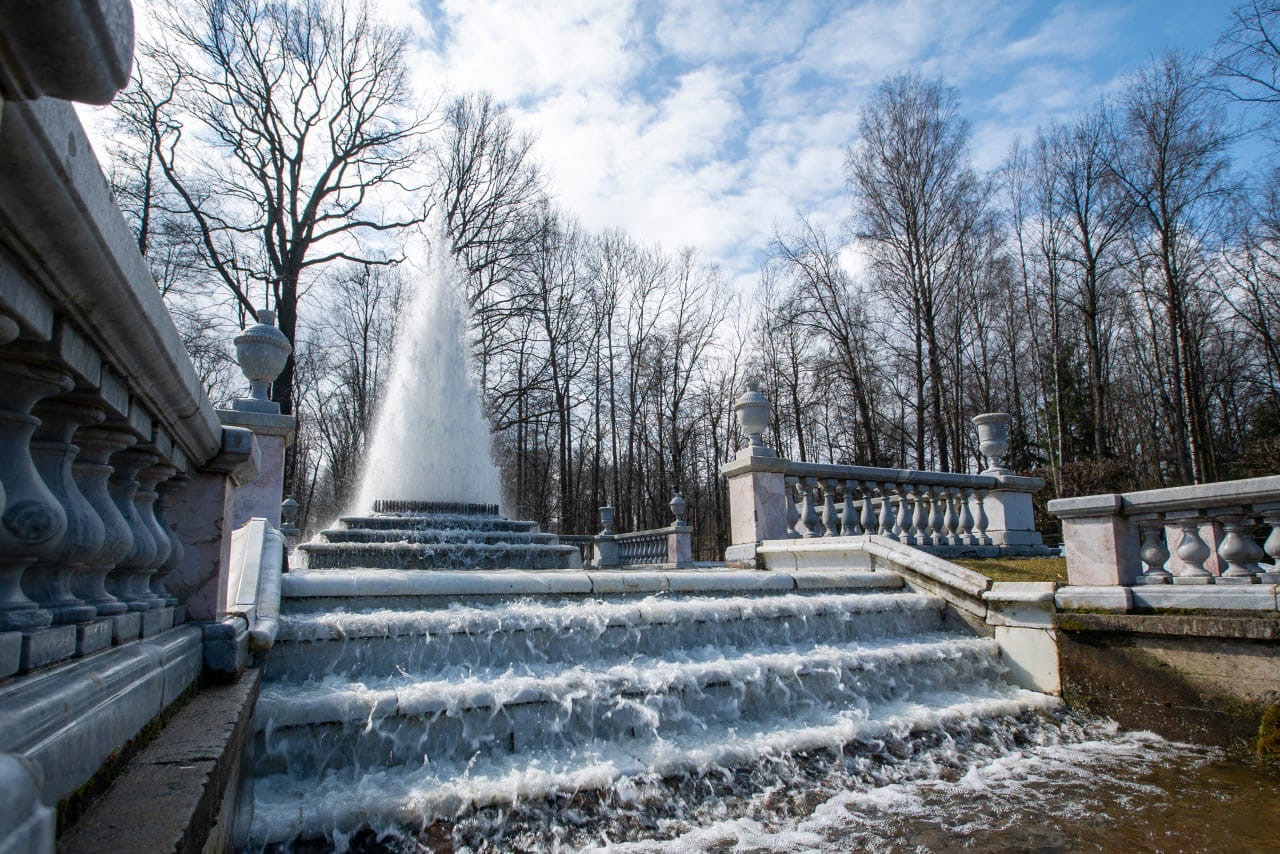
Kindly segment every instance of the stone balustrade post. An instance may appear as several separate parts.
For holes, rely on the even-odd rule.
[[[613,506],[605,506],[598,509],[601,525],[601,531],[596,535],[593,550],[593,564],[597,567],[615,567],[620,565],[620,551],[614,526],[616,511]]]
[[[184,603],[189,617],[198,620],[217,620],[223,605],[227,600],[228,568],[237,488],[256,479],[260,462],[260,453],[253,432],[241,427],[223,426],[220,450],[193,475],[190,482],[171,499],[169,513],[175,529],[185,548],[181,560],[166,576],[166,587]]]
[[[760,392],[758,383],[752,380],[735,404],[735,414],[750,443],[720,470],[728,482],[730,518],[730,543],[724,558],[728,563],[755,567],[756,563],[756,547],[761,541],[788,538],[794,530],[794,523],[788,518],[791,508],[785,475],[787,462],[763,444],[763,436],[769,425],[770,411],[768,399]]]
[[[1049,509],[1062,520],[1069,583],[1078,586],[1132,585],[1139,577],[1139,528],[1132,518],[1122,515],[1123,499],[1118,493],[1053,500]]]
[[[300,533],[296,521],[300,508],[298,502],[292,498],[287,498],[281,505],[281,520],[280,531],[284,535],[286,550],[292,550],[297,546],[300,538]]]
[[[295,416],[281,414],[279,405],[267,397],[268,388],[283,368],[292,348],[284,334],[276,327],[274,311],[260,310],[256,322],[247,327],[235,340],[237,361],[250,384],[249,396],[233,400],[230,409],[216,410],[222,425],[248,429],[256,435],[260,456],[260,469],[257,477],[239,487],[235,499],[233,518],[237,527],[252,518],[265,518],[274,529],[281,525],[281,504],[284,499],[284,466],[286,449],[294,442],[296,423]]]

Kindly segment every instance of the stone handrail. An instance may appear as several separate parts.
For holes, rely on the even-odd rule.
[[[594,546],[596,539],[596,535],[569,535],[561,534],[556,537],[561,544],[576,546],[580,551],[584,565],[588,565],[592,558]]]
[[[725,555],[727,563],[755,566],[757,562],[756,546],[765,540],[872,535],[883,536],[913,547],[950,555],[1040,554],[1047,552],[1035,527],[1031,496],[1045,485],[1043,479],[1019,476],[1003,467],[1009,417],[1001,412],[975,416],[982,452],[987,455],[991,466],[980,474],[957,473],[799,462],[784,459],[763,445],[762,436],[769,423],[769,403],[753,382],[736,405],[738,417],[751,443],[721,469],[729,482],[731,544]]]
[[[673,524],[664,528],[618,534],[613,530],[615,509],[609,506],[599,508],[602,531],[594,537],[594,549],[591,565],[603,568],[637,565],[664,564],[680,567],[692,565],[692,527],[685,522],[686,501],[677,490],[669,504],[674,517]]]
[[[1070,584],[1081,586],[1104,586],[1144,584],[1225,584],[1280,583],[1280,475],[1126,493],[1059,499],[1049,502],[1048,510],[1062,520]],[[1259,528],[1268,536],[1260,547],[1254,533]],[[1260,563],[1269,556],[1271,563]]]

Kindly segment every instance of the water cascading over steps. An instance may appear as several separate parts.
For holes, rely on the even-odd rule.
[[[947,627],[941,600],[907,590],[894,573],[788,573],[720,570],[645,572],[572,570],[577,557],[531,524],[504,520],[493,507],[438,507],[401,503],[367,517],[349,518],[304,550],[306,566],[286,574],[279,640],[267,658],[256,720],[254,842],[259,845],[316,837],[337,845],[358,829],[411,832],[485,809],[593,790],[622,799],[636,783],[719,775],[812,754],[896,743],[1050,706],[1050,698],[1009,685],[995,643]]]

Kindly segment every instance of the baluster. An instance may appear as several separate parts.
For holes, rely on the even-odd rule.
[[[73,462],[80,450],[71,440],[78,427],[103,420],[104,412],[63,398],[52,398],[37,405],[32,413],[42,420],[31,443],[31,450],[36,469],[65,512],[67,520],[66,532],[57,549],[34,563],[23,578],[25,592],[52,614],[54,623],[67,624],[89,622],[97,616],[97,608],[74,594],[73,579],[102,546],[105,535],[104,523],[82,494],[73,477]]]
[[[978,545],[986,546],[993,544],[986,532],[989,523],[984,504],[988,489],[975,489],[974,493],[976,500],[975,508],[976,514],[974,525],[975,539]]]
[[[897,516],[894,511],[891,500],[894,488],[892,484],[886,482],[882,484],[879,490],[881,497],[880,528],[882,534],[890,539],[899,540],[899,531],[897,525]]]
[[[952,546],[958,545],[961,541],[958,531],[959,522],[956,507],[960,490],[954,487],[944,489],[945,515],[944,514],[945,537],[945,543]]]
[[[155,575],[167,561],[172,548],[167,526],[158,518],[156,506],[159,496],[157,488],[162,481],[166,481],[176,473],[176,468],[166,461],[162,460],[145,471],[139,476],[140,488],[135,496],[139,503],[142,522],[149,527],[155,547],[143,574],[141,587],[147,598],[156,603],[159,608],[169,604],[165,596],[156,591],[153,583]]]
[[[817,487],[816,478],[810,476],[802,478],[803,505],[801,509],[802,523],[804,527],[803,537],[808,538],[814,538],[820,536],[818,528],[820,519],[816,507],[816,493]]]
[[[843,501],[840,515],[841,521],[840,532],[842,536],[855,536],[862,533],[862,528],[860,524],[858,508],[854,504],[854,493],[856,488],[856,481],[850,479],[843,482]]]
[[[911,544],[911,509],[908,500],[909,487],[902,485],[898,485],[895,490],[898,501],[898,513],[895,531],[898,535],[897,539],[901,542],[907,544]]]
[[[800,538],[801,534],[798,528],[800,517],[800,512],[795,499],[799,478],[790,476],[784,478],[787,505],[788,538]]]
[[[0,458],[5,500],[0,527],[0,631],[22,630],[30,633],[51,626],[53,615],[30,599],[23,591],[22,578],[29,566],[37,559],[56,550],[67,527],[65,511],[37,472],[31,452],[31,439],[40,422],[30,411],[41,400],[70,390],[73,382],[68,376],[22,363],[5,354],[0,354],[0,383],[6,391],[0,402]]]
[[[931,500],[929,523],[931,543],[935,546],[945,545],[947,541],[943,509],[945,498],[945,489],[940,486],[934,485],[929,488]]]
[[[1140,551],[1140,557],[1146,568],[1137,582],[1143,584],[1165,584],[1171,581],[1172,575],[1164,567],[1170,556],[1164,537],[1165,526],[1163,517],[1139,522],[1142,535],[1142,545]]]
[[[927,545],[929,541],[927,530],[927,514],[925,504],[928,494],[928,487],[918,488],[913,484],[910,489],[913,504],[912,525],[912,542],[917,546]]]
[[[862,485],[861,527],[865,534],[880,534],[884,533],[879,524],[875,511],[872,494],[876,489],[876,484],[871,481],[864,481]]]
[[[1200,518],[1193,516],[1175,520],[1183,535],[1176,552],[1185,565],[1175,578],[1175,583],[1186,584],[1197,584],[1212,583],[1214,577],[1204,566],[1204,562],[1213,554],[1212,550],[1203,540],[1199,532]]]
[[[970,504],[973,493],[972,487],[960,487],[958,491],[959,517],[957,529],[961,544],[969,546],[978,544],[973,533],[974,521]]]
[[[169,540],[170,548],[168,556],[151,578],[151,588],[153,593],[163,599],[170,606],[180,605],[179,599],[165,587],[164,580],[181,562],[185,550],[173,526],[167,519],[167,512],[172,496],[184,487],[189,480],[188,476],[175,470],[175,475],[158,486],[158,498],[155,505],[155,514]],[[282,504],[282,520],[281,531],[286,535],[286,547],[288,547],[288,535],[286,529],[296,517],[297,507],[296,502],[290,507],[286,507],[287,501]],[[292,516],[286,518],[285,513],[292,511]]]
[[[116,566],[108,576],[108,589],[116,597],[126,602],[130,611],[146,611],[159,607],[159,602],[151,598],[149,588],[144,590],[148,568],[156,549],[149,526],[144,524],[135,498],[140,486],[138,473],[156,463],[158,458],[150,452],[136,448],[129,448],[115,454],[110,461],[115,471],[109,482],[109,490],[128,526],[132,536],[131,550]]]
[[[833,479],[828,478],[821,481],[824,498],[824,504],[822,516],[823,536],[838,536],[840,532],[840,521],[838,517],[834,497],[837,482]]]
[[[1222,572],[1222,578],[1238,579],[1246,583],[1252,583],[1254,576],[1260,572],[1258,562],[1263,556],[1262,550],[1258,547],[1251,534],[1252,519],[1249,515],[1223,517],[1222,522],[1225,535],[1218,547],[1217,553],[1226,564],[1227,568]]]
[[[1264,524],[1270,527],[1270,532],[1264,544],[1264,551],[1272,560],[1271,565],[1266,567],[1259,580],[1265,583],[1280,583],[1280,508],[1266,510],[1263,515]]]
[[[136,442],[135,437],[126,430],[108,427],[85,427],[77,432],[75,438],[81,450],[73,466],[73,473],[80,489],[104,525],[104,538],[102,546],[86,563],[86,572],[72,579],[73,593],[96,607],[99,616],[116,616],[128,612],[127,605],[109,592],[106,586],[107,575],[132,549],[132,531],[109,492],[108,483],[113,471],[109,461],[112,456]]]

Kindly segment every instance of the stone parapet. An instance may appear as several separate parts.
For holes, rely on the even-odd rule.
[[[1069,578],[1073,585],[1084,587],[1114,585],[1186,585],[1280,583],[1280,476],[1267,477],[1117,494],[1104,494],[1052,500],[1047,509],[1062,520]],[[1266,534],[1265,544],[1259,548],[1254,535],[1259,529]]]

